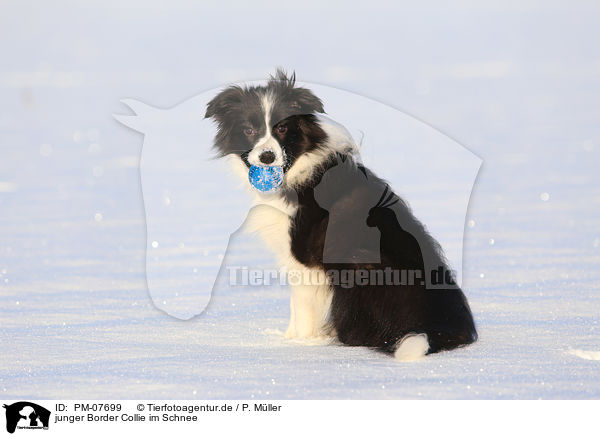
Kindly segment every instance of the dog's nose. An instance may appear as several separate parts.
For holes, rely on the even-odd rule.
[[[275,160],[275,153],[269,150],[262,152],[259,157],[259,159],[262,163],[267,165],[273,163]]]

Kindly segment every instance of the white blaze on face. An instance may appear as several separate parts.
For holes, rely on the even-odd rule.
[[[273,97],[269,92],[261,98],[261,104],[265,120],[266,131],[264,136],[259,139],[248,156],[248,160],[251,165],[262,166],[266,165],[260,161],[260,155],[266,151],[272,151],[275,155],[275,160],[266,166],[284,166],[284,154],[279,142],[271,135],[271,122],[270,118],[274,103]]]

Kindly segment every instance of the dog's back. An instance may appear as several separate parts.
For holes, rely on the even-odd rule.
[[[396,352],[401,342],[407,335],[426,334],[428,341],[428,353],[451,349],[474,342],[477,336],[471,311],[461,290],[449,277],[449,269],[439,246],[413,214],[408,206],[390,190],[387,184],[361,165],[354,164],[350,156],[337,157],[322,168],[310,185],[298,189],[298,211],[291,226],[292,252],[306,266],[323,268],[330,280],[333,291],[329,322],[341,342],[349,345],[374,347],[390,353]],[[378,229],[377,254],[373,252],[369,229]],[[448,282],[428,287],[427,283],[432,273]],[[329,171],[335,171],[335,184],[323,180]],[[373,206],[381,194],[379,204]],[[328,237],[331,231],[336,237]],[[325,202],[328,210],[321,207]],[[379,262],[370,261],[378,258]]]

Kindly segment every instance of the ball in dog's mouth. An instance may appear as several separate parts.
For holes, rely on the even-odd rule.
[[[263,192],[272,192],[277,190],[283,183],[284,172],[282,166],[259,166],[251,165],[249,172],[249,180],[253,187]]]

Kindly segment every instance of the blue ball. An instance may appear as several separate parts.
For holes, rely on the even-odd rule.
[[[282,184],[284,175],[282,166],[251,166],[249,173],[249,181],[255,188],[263,192],[269,192],[277,190]]]

